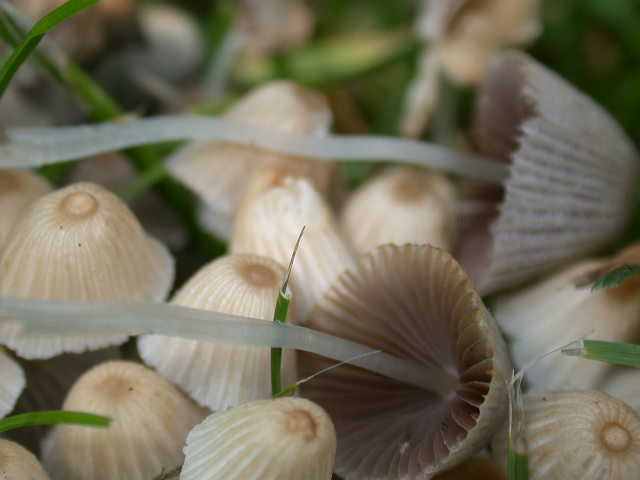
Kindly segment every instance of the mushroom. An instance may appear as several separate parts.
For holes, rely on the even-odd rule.
[[[614,397],[623,401],[631,407],[637,412],[640,412],[640,372],[637,368],[623,367],[619,367],[610,372],[600,385],[598,389],[609,394]]]
[[[452,184],[444,175],[411,167],[396,167],[386,170],[381,174],[371,179],[351,194],[340,215],[340,221],[343,231],[358,253],[364,253],[386,243],[393,243],[400,245],[407,243],[428,244],[450,251],[453,245],[454,231],[456,226],[455,211],[456,192]]]
[[[626,263],[637,263],[640,259],[640,244],[624,250],[613,258],[594,260],[585,260],[564,269],[520,291],[496,297],[494,311],[496,320],[507,337],[515,366],[520,369],[532,360],[559,346],[573,342],[588,335],[601,340],[623,342],[632,342],[640,340],[640,288],[637,279],[629,279],[618,287],[592,291],[592,285],[603,273],[618,265]],[[593,389],[597,387],[610,367],[606,363],[555,354],[545,356],[526,368],[525,378],[530,391],[537,392],[566,389]]]
[[[258,400],[208,417],[189,433],[184,451],[185,459],[180,478],[184,480],[331,480],[336,450],[336,435],[331,419],[324,410],[311,401],[299,398],[280,398],[273,400]]]
[[[0,258],[0,296],[25,298],[92,300],[164,300],[173,281],[173,260],[163,245],[147,236],[127,206],[112,193],[94,184],[78,183],[44,196],[32,204],[17,228],[12,233]],[[75,336],[56,336],[55,331],[45,334],[24,334],[15,326],[5,322],[0,328],[0,341],[25,358],[48,358],[63,352],[81,352],[121,343],[127,339],[127,334],[107,334],[88,337],[82,334]]]
[[[529,476],[530,480],[565,480],[570,479],[593,480],[609,480],[639,478],[640,472],[640,418],[635,411],[623,402],[604,393],[596,391],[561,391],[525,397],[524,412],[524,434],[527,445]],[[494,440],[493,453],[496,459],[506,464],[507,436],[505,428]]]
[[[36,457],[30,452],[23,447],[16,443],[5,439],[0,439],[0,475],[3,480],[49,480],[49,477]]]
[[[638,169],[638,153],[619,126],[604,110],[553,73],[524,54],[509,52],[496,57],[480,98],[475,123],[475,137],[479,153],[509,165],[510,174],[503,186],[476,184],[472,195],[488,206],[483,213],[467,218],[463,227],[457,257],[482,294],[517,285],[575,259],[596,251],[618,238],[626,230],[632,207]]]
[[[431,389],[416,388],[351,366],[341,366],[325,373],[302,385],[302,394],[324,407],[335,422],[338,439],[336,473],[350,480],[377,478],[412,480],[428,478],[460,463],[487,444],[505,416],[507,400],[505,383],[510,374],[510,364],[500,333],[467,276],[448,253],[427,245],[384,245],[361,257],[356,268],[344,273],[335,281],[309,319],[309,327],[376,348],[401,358],[410,359],[437,372],[424,381],[431,383]],[[303,378],[332,364],[319,356],[299,354],[299,367]]]
[[[9,356],[5,350],[0,347],[0,377],[2,380],[0,383],[0,418],[5,416],[12,411],[17,400],[24,388],[25,384],[25,377],[22,368]]]
[[[138,338],[138,349],[143,360],[186,391],[199,403],[214,410],[223,410],[249,401],[271,397],[270,370],[270,348],[227,345],[156,335],[144,335]],[[269,258],[245,254],[237,254],[220,258],[204,267],[189,280],[173,298],[172,304],[256,318],[272,321],[279,290],[285,276],[284,268]],[[285,386],[295,381],[295,351],[286,349],[284,357]],[[296,323],[292,314],[286,321]]]
[[[150,369],[132,362],[107,362],[88,371],[74,384],[64,403],[64,409],[89,412],[109,416],[113,421],[107,429],[88,428],[84,426],[56,425],[43,442],[43,463],[54,478],[69,480],[148,480],[179,465],[183,458],[181,448],[190,429],[206,415],[205,411],[197,406],[174,386]]]

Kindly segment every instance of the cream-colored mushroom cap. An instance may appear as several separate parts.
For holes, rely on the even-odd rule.
[[[445,378],[450,385],[440,391],[419,389],[351,366],[342,366],[322,374],[302,386],[302,394],[325,408],[335,423],[338,439],[336,473],[350,480],[381,478],[388,480],[421,480],[453,467],[485,446],[506,415],[506,397],[505,382],[510,374],[510,365],[500,333],[468,278],[449,254],[435,247],[409,245],[401,246],[385,245],[360,258],[357,269],[343,273],[335,282],[310,317],[309,327],[373,347],[398,357],[410,359],[435,370],[433,384],[441,384]],[[328,360],[309,354],[299,354],[299,367],[303,378],[331,365]]]
[[[293,307],[298,319],[302,323],[336,277],[353,264],[353,257],[341,235],[332,212],[324,199],[307,179],[289,176],[286,172],[274,169],[264,169],[255,176],[234,220],[234,229],[230,247],[233,253],[252,253],[270,257],[283,265],[288,265],[297,239],[304,226],[305,230],[293,267],[291,281],[296,297],[296,303]]]
[[[26,170],[4,169],[0,169],[0,253],[9,235],[24,213],[27,206],[41,196],[49,192],[51,188],[45,179],[36,174]]]
[[[166,248],[158,242],[148,237],[128,207],[116,196],[100,186],[89,183],[77,183],[42,197],[34,202],[10,237],[0,258],[0,295],[24,298],[90,300],[164,300],[173,281],[173,260]],[[0,329],[1,341],[25,358],[47,358],[63,352],[79,352],[124,342],[127,335],[98,335],[91,337],[84,335],[58,337],[54,334],[22,334],[14,328],[3,325]]]
[[[494,305],[494,313],[496,320],[507,337],[515,366],[521,369],[532,360],[556,348],[588,336],[599,340],[632,343],[640,340],[640,287],[635,279],[629,279],[617,288],[592,290],[592,285],[605,272],[621,262],[637,263],[640,259],[640,245],[622,251],[618,256],[608,259],[582,261],[522,290],[496,297]],[[567,356],[555,353],[540,359],[528,367],[525,374],[526,384],[532,392],[569,389],[596,389],[610,367],[607,363]]]
[[[54,478],[69,480],[148,480],[179,465],[183,458],[181,449],[189,430],[206,415],[205,411],[197,406],[174,386],[162,377],[144,366],[131,362],[108,362],[91,369],[76,382],[65,400],[64,409],[106,415],[113,420],[107,429],[88,428],[83,426],[59,425],[54,427],[43,443],[43,463]]]
[[[623,402],[604,393],[596,391],[562,391],[525,397],[524,429],[528,451],[529,479],[534,480],[565,480],[570,479],[593,480],[615,480],[640,478],[640,418],[635,411]],[[498,461],[506,464],[506,430],[494,440],[493,454]]]
[[[462,240],[457,257],[483,294],[514,286],[570,261],[596,251],[619,237],[626,229],[632,208],[639,162],[638,153],[615,120],[589,98],[525,54],[510,52],[496,57],[479,100],[475,125],[475,138],[481,155],[510,164],[510,174],[502,187],[483,194],[490,206],[484,214],[470,220],[461,233]]]
[[[138,341],[138,349],[143,360],[186,391],[198,402],[216,411],[239,405],[249,401],[271,397],[270,370],[270,348],[227,345],[154,335],[142,335]],[[285,269],[270,258],[244,254],[237,254],[220,258],[204,267],[185,284],[172,300],[173,304],[273,321],[275,306],[280,288],[285,277]],[[296,381],[295,351],[285,350],[283,364],[285,386]],[[286,320],[290,323],[296,323],[295,316],[292,311]]]
[[[311,179],[319,189],[326,190],[336,166],[329,162],[290,156],[240,145],[222,142],[195,142],[174,154],[167,163],[169,171],[197,193],[208,208],[214,211],[214,215],[223,219],[232,217],[252,175],[257,168],[265,166],[276,166],[285,168],[293,174],[306,176]],[[269,83],[254,90],[238,102],[225,116],[231,121],[291,133],[322,135],[327,133],[331,120],[331,114],[326,99],[320,94],[306,89],[288,81],[279,81]],[[214,229],[223,234],[224,229]]]
[[[0,439],[0,477],[4,480],[49,480],[49,477],[38,460],[33,454],[17,443],[4,439]]]
[[[333,423],[325,411],[313,402],[300,398],[282,398],[273,400],[261,400],[249,403],[233,409],[211,415],[189,433],[184,451],[185,460],[181,475],[181,480],[330,480],[332,474],[336,449],[336,438]]]
[[[358,253],[365,253],[378,246],[388,243],[399,245],[407,243],[428,244],[450,251],[453,245],[456,217],[455,205],[456,193],[452,184],[444,175],[411,167],[395,167],[387,170],[370,180],[354,192],[347,201],[340,217],[340,223],[345,234]]]
[[[12,411],[17,400],[25,386],[25,377],[22,368],[7,354],[5,350],[0,347],[0,418],[5,416]]]

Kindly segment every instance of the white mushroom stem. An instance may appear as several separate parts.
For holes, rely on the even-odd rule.
[[[287,348],[305,351],[340,361],[344,361],[396,380],[422,388],[443,396],[450,395],[458,386],[459,381],[437,365],[429,366],[392,356],[383,352],[366,356],[361,356],[375,349],[321,332],[302,327],[208,311],[158,303],[130,302],[95,302],[50,301],[0,297],[0,322],[10,322],[18,330],[41,333],[52,332],[56,335],[76,335],[88,332],[142,334],[156,334],[229,344]]]
[[[185,139],[227,141],[294,155],[330,160],[339,159],[346,160],[387,161],[415,164],[486,181],[500,182],[508,176],[508,166],[502,163],[471,156],[434,144],[401,138],[374,136],[342,136],[338,135],[318,136],[290,135],[277,131],[240,124],[219,118],[190,115],[156,117],[136,120],[110,122],[94,125],[64,127],[17,129],[8,131],[9,142],[0,146],[0,167],[31,167],[68,160],[150,143]]]

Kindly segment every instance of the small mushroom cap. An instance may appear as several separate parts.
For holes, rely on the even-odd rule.
[[[116,196],[100,186],[89,183],[78,183],[44,196],[33,204],[12,234],[0,259],[0,295],[24,298],[90,300],[164,300],[173,281],[173,260],[166,248],[158,242],[148,237],[126,205]],[[120,343],[126,340],[127,335],[63,336],[22,333],[4,325],[0,330],[2,342],[26,358],[47,358],[63,352],[80,352]]]
[[[142,335],[138,341],[138,349],[143,360],[186,391],[199,403],[215,410],[222,410],[258,399],[271,398],[270,369],[270,348],[228,345],[155,335]],[[279,291],[285,276],[285,268],[269,258],[252,255],[237,254],[219,258],[204,267],[189,280],[173,298],[172,303],[183,306],[257,318],[272,322]],[[296,380],[295,350],[285,350],[283,357],[284,385],[288,386]],[[287,318],[287,323],[297,323],[292,311]]]
[[[336,449],[336,433],[331,419],[321,407],[306,399],[289,397],[272,400],[261,400],[252,402],[233,409],[211,415],[189,433],[184,451],[185,460],[180,479],[185,480],[331,480]]]
[[[452,247],[456,220],[455,204],[456,200],[456,192],[451,182],[443,175],[411,167],[395,167],[387,170],[380,175],[374,177],[354,192],[348,200],[341,214],[340,221],[343,230],[358,253],[365,253],[378,246],[388,243],[402,245],[406,243],[427,244],[449,251]]]
[[[106,429],[90,428],[82,426],[56,425],[43,442],[43,462],[53,477],[68,480],[112,480],[116,479],[137,480],[148,480],[179,465],[183,458],[181,449],[189,430],[206,415],[205,411],[197,406],[174,386],[150,369],[132,362],[107,362],[92,369],[83,375],[71,389],[64,403],[63,409],[100,414],[112,418],[112,424]]]
[[[562,391],[525,397],[524,430],[528,451],[529,479],[534,480],[565,480],[570,479],[593,480],[610,480],[638,478],[640,474],[640,418],[635,411],[623,402],[604,393],[596,391]],[[507,437],[506,428],[493,440],[493,455],[502,465],[506,465]]]
[[[22,368],[7,354],[5,350],[0,347],[0,369],[2,381],[0,384],[0,418],[5,416],[12,411],[17,400],[25,386],[25,377]]]
[[[21,217],[28,205],[41,196],[49,192],[51,188],[45,179],[36,174],[26,170],[6,169],[0,169],[0,252],[1,252],[9,235]]]
[[[583,338],[588,335],[601,340],[631,343],[640,340],[640,290],[637,280],[629,279],[619,287],[592,291],[592,284],[605,272],[625,259],[637,263],[640,253],[637,246],[609,259],[582,261],[522,290],[496,297],[494,311],[496,320],[509,341],[512,357],[516,368],[522,368],[532,360],[558,347]],[[569,389],[596,389],[609,369],[607,363],[566,356],[556,353],[540,359],[525,371],[526,384],[532,392]]]
[[[442,374],[456,378],[458,386],[443,397],[351,366],[342,366],[322,374],[302,386],[302,393],[325,408],[335,422],[338,438],[336,472],[349,480],[377,478],[411,480],[423,479],[454,466],[486,445],[506,414],[506,397],[505,382],[510,374],[510,365],[500,333],[466,275],[449,254],[434,247],[409,245],[401,246],[385,245],[360,258],[356,270],[344,272],[334,283],[311,316],[308,326],[428,366],[440,368]],[[305,377],[327,367],[329,361],[310,354],[299,354],[300,375]]]
[[[614,240],[624,232],[628,223],[638,168],[638,154],[617,123],[599,105],[525,54],[510,52],[496,57],[479,101],[475,126],[475,138],[481,155],[510,164],[510,174],[501,191],[492,190],[488,200],[494,202],[494,211],[480,218],[472,219],[461,234],[462,242],[457,256],[483,294],[514,286],[570,261],[596,251]]]
[[[0,475],[3,480],[49,480],[49,477],[36,457],[30,452],[23,447],[16,443],[5,439],[0,439]]]
[[[293,266],[291,283],[297,296],[294,308],[298,319],[302,323],[336,277],[353,264],[353,257],[346,243],[342,238],[332,211],[324,199],[307,179],[293,177],[284,172],[274,169],[264,169],[255,176],[235,218],[231,249],[232,253],[254,253],[272,258],[283,265],[288,265],[301,229],[305,227],[304,234]]]

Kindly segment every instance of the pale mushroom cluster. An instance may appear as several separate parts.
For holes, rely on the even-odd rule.
[[[345,480],[504,479],[508,443],[509,383],[514,369],[524,369],[525,387],[522,433],[532,479],[626,480],[640,477],[640,372],[545,352],[588,336],[625,343],[640,342],[640,281],[637,276],[614,288],[592,291],[593,282],[620,265],[640,263],[640,246],[634,244],[606,257],[629,226],[640,166],[638,152],[614,119],[595,102],[524,53],[508,51],[488,59],[499,47],[526,42],[537,33],[536,1],[476,2],[427,2],[425,32],[429,32],[443,70],[470,83],[482,80],[470,134],[475,149],[468,162],[492,161],[505,167],[508,175],[497,183],[454,177],[413,165],[385,167],[348,193],[337,162],[267,150],[252,144],[198,140],[181,145],[167,160],[167,173],[196,195],[200,221],[228,244],[228,252],[199,266],[189,278],[183,278],[168,246],[148,233],[154,219],[138,218],[122,198],[97,182],[75,181],[59,189],[27,169],[0,169],[0,416],[37,409],[64,409],[106,415],[113,420],[107,429],[60,425],[12,437],[34,452],[8,440],[0,440],[0,478],[67,480],[279,480]],[[179,307],[224,314],[233,322],[257,318],[256,329],[273,320],[279,295],[291,299],[287,323],[370,348],[371,361],[406,366],[411,382],[311,353],[284,349],[281,368],[284,392],[272,392],[273,360],[269,346],[166,336],[150,330],[134,338],[130,331],[58,331],[55,325],[32,331],[3,309],[2,298],[82,302],[119,302],[136,308],[153,303],[177,313],[171,322],[180,325]],[[322,140],[331,136],[332,110],[323,94],[289,81],[276,80],[251,89],[221,116],[229,122]],[[272,31],[274,21],[255,15],[242,31],[274,37],[264,48],[277,48],[285,41]],[[105,2],[105,12],[119,12],[119,2]],[[481,296],[493,295],[490,310]],[[293,249],[305,229],[291,265]]]

